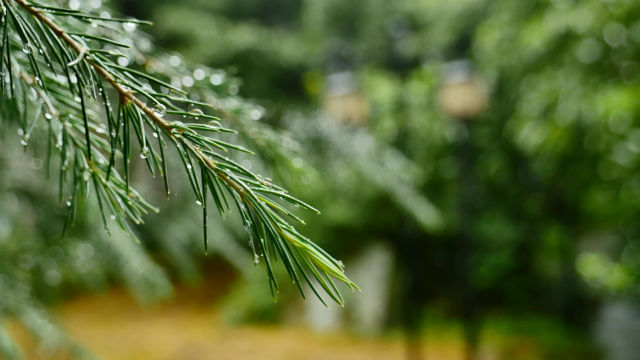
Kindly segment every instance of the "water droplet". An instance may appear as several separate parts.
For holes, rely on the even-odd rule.
[[[166,111],[166,106],[160,103],[156,103],[153,108],[155,115],[156,113],[159,117],[163,117],[165,115]]]
[[[32,53],[32,49],[30,44],[28,43],[27,43],[23,46],[22,51],[26,54],[30,54]]]
[[[192,168],[191,164],[187,164],[187,169],[189,170],[193,169]]]
[[[68,4],[69,8],[72,10],[79,10],[80,8],[80,4],[79,0],[70,0]]]
[[[182,79],[182,84],[186,87],[190,87],[194,85],[194,79],[190,76],[183,76]]]
[[[132,32],[136,30],[137,26],[137,24],[130,22],[126,22],[122,24],[124,30],[128,32]]]
[[[47,112],[46,113],[45,111],[44,116],[47,120],[51,120],[53,118],[52,114],[51,114]]]
[[[224,81],[224,75],[219,73],[214,73],[216,74],[212,74],[209,79],[212,85],[216,86],[221,85]]]
[[[254,264],[257,264],[255,265],[259,264],[260,260],[260,257],[256,254],[254,254]]]
[[[153,136],[154,138],[158,138],[158,133],[157,132],[153,132]]]
[[[150,149],[146,146],[144,146],[141,150],[140,154],[140,158],[145,159],[147,159],[149,157],[150,153]]]
[[[196,69],[193,73],[193,77],[197,80],[202,80],[205,78],[206,74],[204,70],[202,69]]]
[[[171,55],[169,59],[169,64],[174,67],[176,67],[180,65],[181,61],[180,57],[179,57],[175,55]]]
[[[73,204],[72,203],[69,199],[66,203],[66,206],[69,207]]]
[[[198,200],[196,200],[196,204],[199,206],[202,206],[202,202]]]
[[[129,59],[123,56],[121,56],[117,58],[117,62],[119,66],[126,67],[129,63]]]
[[[200,109],[197,108],[192,110],[191,109],[190,113],[195,115],[195,119],[198,119],[198,117],[204,115],[203,111]]]
[[[250,111],[250,116],[252,120],[260,120],[260,119],[262,116],[262,111],[258,109],[254,109]]]
[[[116,216],[112,214],[110,217],[113,221],[114,220],[116,219]]]

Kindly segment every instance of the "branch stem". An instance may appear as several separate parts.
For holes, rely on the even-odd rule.
[[[54,33],[58,34],[65,43],[72,48],[99,74],[112,85],[112,86],[119,94],[121,101],[128,101],[132,102],[141,110],[157,125],[162,128],[166,135],[171,138],[176,138],[172,132],[169,124],[152,109],[147,106],[144,102],[134,95],[131,91],[120,84],[108,70],[91,60],[91,51],[74,40],[68,33],[49,18],[41,11],[31,6],[24,0],[13,0],[40,21],[50,28]],[[216,166],[214,161],[207,156],[198,148],[192,146],[192,148],[212,171],[220,178],[244,198],[244,189]],[[184,143],[180,137],[178,141]]]

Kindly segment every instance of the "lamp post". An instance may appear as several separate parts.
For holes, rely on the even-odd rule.
[[[473,246],[472,220],[474,215],[473,203],[474,175],[474,152],[472,140],[472,132],[475,121],[484,114],[488,107],[488,93],[485,84],[473,73],[471,65],[468,61],[461,60],[452,62],[446,65],[442,86],[439,95],[439,104],[442,111],[449,117],[457,121],[459,129],[459,140],[457,146],[457,156],[459,168],[459,191],[458,195],[459,227],[457,252],[455,258],[455,264],[458,268],[457,278],[459,286],[459,302],[463,319],[465,347],[465,359],[470,360],[475,358],[475,349],[478,338],[478,329],[475,294],[471,282],[471,257]]]

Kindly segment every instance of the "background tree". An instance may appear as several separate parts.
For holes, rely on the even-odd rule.
[[[410,0],[390,1],[285,1],[272,6],[262,2],[192,2],[188,8],[168,1],[152,8],[141,2],[124,6],[128,12],[145,16],[163,24],[157,33],[161,42],[199,61],[235,71],[242,79],[261,79],[241,88],[240,94],[257,99],[271,110],[261,120],[289,128],[298,137],[308,164],[316,168],[299,190],[331,214],[320,224],[308,220],[315,238],[350,254],[373,239],[385,238],[392,244],[403,238],[419,241],[425,274],[419,296],[431,304],[447,304],[442,311],[455,316],[458,293],[454,243],[463,230],[457,203],[461,193],[460,166],[454,154],[461,138],[467,136],[473,148],[473,217],[469,225],[474,245],[470,277],[482,312],[536,312],[580,327],[588,323],[600,295],[634,296],[637,291],[637,243],[635,234],[638,196],[634,189],[637,170],[637,92],[638,5],[627,1],[528,1],[516,4],[506,1],[460,1],[449,4]],[[468,59],[490,87],[490,110],[466,133],[439,111],[436,101],[447,62]],[[327,115],[310,110],[324,104],[330,93],[332,73],[350,71],[356,89],[368,101],[368,123],[358,129],[345,129],[322,119]],[[373,142],[397,155],[386,163],[365,144]],[[397,182],[380,180],[399,174],[408,175],[409,192],[397,189]],[[420,192],[437,211],[425,210],[412,204]],[[429,226],[423,214],[441,214],[442,226]],[[189,26],[181,26],[180,18],[190,18]],[[341,148],[338,134],[346,134]],[[338,127],[334,132],[318,129]]]

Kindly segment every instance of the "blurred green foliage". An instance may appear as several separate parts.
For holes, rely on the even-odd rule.
[[[290,130],[299,144],[298,177],[290,175],[285,179],[299,194],[326,212],[322,218],[308,220],[314,237],[345,253],[354,252],[374,239],[383,238],[400,248],[405,238],[420,242],[418,271],[423,271],[421,295],[424,299],[455,298],[457,291],[456,240],[464,230],[472,234],[471,279],[482,308],[542,311],[579,324],[586,322],[598,294],[636,295],[639,259],[637,218],[640,207],[638,96],[640,37],[640,6],[635,1],[490,1],[474,0],[438,2],[416,0],[384,1],[190,1],[154,1],[122,2],[126,12],[156,21],[155,33],[165,46],[182,51],[195,60],[227,69],[244,81],[239,93],[263,103],[268,112],[262,120]],[[461,126],[440,111],[437,100],[448,61],[466,58],[490,88],[490,110],[471,124]],[[331,95],[328,74],[346,70],[354,75],[356,91],[366,99],[367,123],[360,126],[336,124],[318,109]],[[460,197],[465,193],[457,150],[466,137],[472,149],[471,219],[460,219]],[[445,224],[440,228],[424,221],[425,204],[434,205]]]

